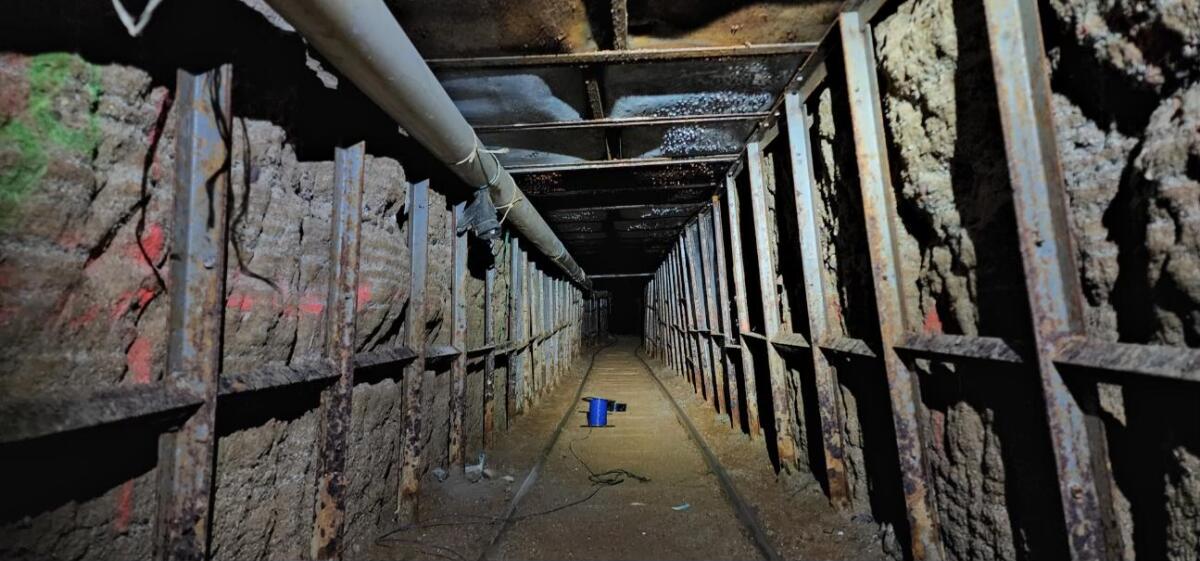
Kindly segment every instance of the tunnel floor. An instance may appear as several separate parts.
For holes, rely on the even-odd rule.
[[[793,476],[778,478],[769,462],[763,442],[729,430],[727,417],[712,414],[683,379],[666,370],[651,371],[638,357],[635,339],[621,339],[597,352],[580,395],[606,398],[628,405],[625,412],[609,412],[607,428],[586,427],[588,402],[574,399],[588,361],[560,381],[537,408],[520,417],[487,458],[489,476],[473,481],[456,472],[444,481],[425,478],[418,524],[382,535],[376,555],[401,558],[494,559],[763,559],[763,549],[757,546],[664,393],[653,378],[657,375],[667,390],[682,407],[753,510],[771,545],[783,558],[857,559],[882,557],[874,524],[847,519],[829,507],[816,483]],[[547,457],[539,476],[521,499],[510,524],[501,528],[503,515],[569,406],[570,415]]]

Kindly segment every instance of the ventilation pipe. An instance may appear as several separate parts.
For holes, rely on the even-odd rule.
[[[382,0],[266,0],[270,5],[305,37],[317,50],[398,123],[411,136],[471,187],[488,188],[491,200],[496,207],[507,210],[506,221],[544,255],[556,264],[576,283],[590,290],[589,279],[493,154],[483,151],[481,142]]]

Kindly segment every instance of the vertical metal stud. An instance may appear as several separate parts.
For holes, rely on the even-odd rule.
[[[720,328],[725,336],[722,344],[727,345],[733,340],[734,330],[731,319],[731,309],[727,275],[722,214],[718,196],[714,196],[711,202],[711,226],[718,293],[717,304],[717,314]],[[728,386],[728,401],[727,408],[732,422],[736,427],[740,422],[741,410],[736,379],[736,370],[728,349],[723,348],[721,353]],[[745,427],[748,432],[750,427]]]
[[[793,469],[796,459],[796,443],[789,406],[785,365],[778,351],[770,342],[776,338],[780,331],[779,303],[775,280],[775,265],[771,250],[773,242],[770,235],[766,198],[764,156],[760,142],[754,141],[747,144],[746,158],[749,180],[758,273],[759,292],[762,302],[767,361],[773,404],[779,461],[787,469]]]
[[[729,235],[734,287],[734,300],[736,311],[736,330],[738,334],[739,353],[742,369],[750,437],[756,437],[762,434],[760,415],[757,402],[757,390],[753,362],[743,334],[750,331],[744,267],[745,260],[741,240],[740,217],[740,202],[735,178],[729,176],[726,180],[725,198],[729,219]]]
[[[867,238],[872,266],[874,289],[880,327],[882,354],[893,412],[901,474],[912,539],[912,553],[915,560],[944,558],[936,521],[936,514],[928,487],[924,454],[917,415],[917,380],[893,349],[905,334],[905,314],[896,244],[895,225],[897,220],[878,92],[873,43],[869,30],[857,12],[848,12],[841,15],[839,25],[854,135]]]
[[[1103,437],[1089,436],[1085,414],[1052,359],[1059,341],[1073,334],[1083,334],[1082,297],[1068,223],[1067,202],[1053,123],[1049,75],[1037,4],[1028,0],[984,0],[999,109],[1003,130],[1021,251],[1034,333],[1038,369],[1045,402],[1070,553],[1073,559],[1099,559],[1114,556],[1106,531],[1105,502],[1100,500],[1097,479],[1110,481]]]
[[[483,445],[485,449],[490,448],[493,443],[495,424],[495,343],[495,291],[496,263],[491,263],[485,273],[484,304],[484,345],[488,347],[484,365],[484,384]]]
[[[838,384],[835,371],[820,348],[830,337],[829,319],[835,312],[832,307],[837,295],[828,293],[827,272],[822,264],[823,258],[821,233],[816,214],[817,205],[821,204],[820,196],[815,187],[808,125],[799,93],[790,92],[785,95],[785,107],[799,240],[800,253],[816,392],[821,425],[825,468],[831,503],[839,509],[849,507],[849,485],[845,468],[841,415],[837,403]]]
[[[170,259],[171,290],[166,385],[194,394],[203,403],[180,427],[159,436],[158,510],[155,532],[155,558],[193,561],[207,558],[214,465],[215,428],[225,280],[228,193],[230,188],[231,106],[232,66],[227,65],[196,76],[180,69],[177,73],[177,102],[179,129],[177,137],[172,248]]]
[[[429,180],[411,184],[408,199],[409,246],[411,253],[409,306],[405,326],[404,343],[414,351],[416,357],[405,369],[403,383],[405,413],[403,423],[401,440],[402,452],[397,512],[410,517],[415,513],[415,503],[419,485],[422,456],[421,436],[423,419],[422,396],[423,382],[426,366],[425,323],[428,271],[428,219],[429,205],[428,198]]]
[[[724,340],[718,338],[717,332],[721,330],[717,307],[717,298],[711,248],[711,217],[707,211],[702,211],[697,226],[700,256],[700,267],[705,286],[705,298],[708,328],[710,332],[708,339],[714,377],[714,390],[717,413],[729,413],[726,401],[726,371],[724,367],[724,349],[720,347],[718,342]]]
[[[454,241],[452,247],[451,326],[451,345],[459,351],[452,361],[450,372],[449,423],[447,452],[449,466],[460,467],[464,466],[465,450],[466,354],[466,291],[467,231],[458,232],[458,226],[462,223],[465,204],[461,202],[455,205],[449,216],[449,233]]]
[[[709,338],[706,333],[708,329],[708,316],[706,308],[705,288],[700,263],[700,251],[698,247],[699,234],[696,222],[692,222],[684,231],[687,267],[687,276],[691,293],[692,315],[694,323],[694,338],[696,343],[700,376],[700,390],[711,408],[715,406],[715,393],[712,381],[714,377],[710,356]]]
[[[518,237],[509,233],[510,260],[509,275],[509,323],[508,327],[509,339],[514,345],[519,345],[510,350],[507,372],[506,391],[506,422],[510,427],[513,419],[520,408],[520,397],[524,391],[525,380],[524,371],[526,359],[523,342],[526,338],[524,295],[525,262]]]
[[[345,466],[351,422],[351,400],[353,391],[354,369],[353,365],[360,251],[361,213],[364,185],[365,159],[365,144],[361,142],[348,148],[338,148],[335,152],[335,179],[333,199],[329,284],[326,309],[327,335],[326,356],[338,378],[321,395],[316,507],[310,554],[315,559],[340,559],[345,521],[346,485]]]

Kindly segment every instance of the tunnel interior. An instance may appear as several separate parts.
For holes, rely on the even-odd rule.
[[[0,475],[16,487],[0,501],[0,559],[893,559],[897,560],[1196,559],[1200,556],[1200,66],[1200,4],[1075,0],[207,0],[46,0],[11,3],[0,20]]]

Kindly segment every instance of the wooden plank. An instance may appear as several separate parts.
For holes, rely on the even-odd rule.
[[[717,314],[720,330],[728,336],[734,332],[732,321],[725,252],[724,232],[721,206],[718,196],[713,196],[711,203],[711,225],[717,284]],[[736,427],[741,423],[741,405],[736,379],[736,369],[732,359],[723,342],[721,354],[728,387],[728,400],[727,409],[731,418],[731,422]],[[740,428],[749,431],[749,425]]]
[[[365,144],[361,142],[348,148],[338,148],[335,152],[335,176],[332,206],[329,283],[326,310],[326,357],[337,377],[334,383],[323,391],[321,397],[316,480],[317,491],[313,533],[310,553],[314,559],[335,559],[341,557],[345,524],[347,476],[345,468],[351,422],[351,402],[354,380],[354,350],[357,301],[365,162]]]
[[[697,222],[697,228],[701,275],[704,281],[704,290],[706,314],[706,323],[710,331],[719,331],[721,327],[717,307],[717,294],[713,261],[712,246],[711,216],[708,211],[702,211]],[[727,388],[724,352],[713,338],[709,337],[707,341],[713,376],[713,389],[717,413],[729,414],[729,410],[726,402]]]
[[[495,354],[495,309],[494,297],[496,270],[495,262],[487,268],[485,275],[484,304],[484,345],[489,348],[485,357],[484,370],[484,404],[482,436],[484,449],[490,448],[493,443],[495,424]]]
[[[527,337],[525,321],[524,296],[525,261],[518,237],[509,233],[508,238],[510,251],[508,318],[508,327],[509,339],[513,341],[522,340]],[[520,396],[524,391],[526,353],[523,348],[511,353],[508,363],[506,386],[506,428],[511,425],[516,414],[521,408]]]

